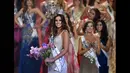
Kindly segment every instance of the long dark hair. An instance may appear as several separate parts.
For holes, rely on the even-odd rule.
[[[54,38],[57,34],[57,27],[55,23],[56,16],[57,18],[58,16],[61,17],[61,21],[62,27],[61,25],[61,30],[67,30],[68,31],[67,25],[65,19],[64,15],[60,14],[57,14],[54,18],[53,23],[54,21],[53,26],[53,32]]]
[[[27,3],[28,0],[24,0],[24,7],[22,17],[24,20],[24,16],[27,11],[28,8]],[[35,0],[31,0],[32,2],[32,8],[36,7],[35,6]],[[34,23],[36,22],[36,17],[35,13],[33,17]]]
[[[66,13],[66,14],[68,21],[69,22],[67,22],[70,28],[70,30],[74,35],[72,23],[70,20],[70,17],[68,13]]]
[[[95,0],[89,0],[89,1],[88,5],[93,6],[94,6]],[[88,0],[83,0],[84,7],[85,5],[86,7],[87,1]]]
[[[27,3],[28,0],[24,0],[24,6],[23,15],[24,15],[28,8]],[[31,0],[33,5],[32,6],[33,9],[35,6],[35,0]]]
[[[97,23],[95,22],[101,18],[101,16],[100,18],[101,14],[100,11],[96,8],[92,8],[91,11],[93,10],[95,12],[95,16],[93,20],[94,23]]]
[[[98,22],[101,22],[102,23],[102,27],[100,39],[103,43],[104,41],[103,45],[106,45],[108,38],[108,33],[106,23],[102,20],[98,20],[96,23],[95,29],[97,30],[97,28],[96,27]]]

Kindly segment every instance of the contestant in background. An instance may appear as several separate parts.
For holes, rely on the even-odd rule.
[[[72,18],[70,18],[72,23],[76,24],[76,33],[77,31],[78,26],[79,28],[79,24],[81,20],[80,18],[84,10],[84,6],[83,5],[82,0],[73,0],[73,6],[69,8],[69,12],[66,12],[70,14],[68,15]],[[75,47],[74,50],[75,48],[75,53],[78,53],[78,42],[80,35],[78,34],[79,35],[74,38]],[[80,60],[79,58],[78,61]],[[82,32],[82,31],[81,30],[81,32]],[[78,58],[78,55],[77,56]]]
[[[68,55],[67,58],[68,69],[68,73],[79,73],[79,65],[77,57],[77,53],[76,49],[75,45],[76,46],[75,42],[75,38],[77,38],[78,37],[76,29],[76,24],[75,24],[71,22],[69,14],[66,13],[65,18],[67,25],[69,33],[70,43],[69,42],[69,47],[67,55]]]
[[[108,53],[110,49],[110,48],[112,45],[112,40],[108,35],[107,27],[105,22],[102,20],[98,20],[100,21],[97,21],[95,26],[96,30],[96,34],[100,36],[101,48],[100,53],[101,54],[97,55],[99,63],[100,63],[99,72],[100,73],[109,73],[109,69],[108,60]]]
[[[98,36],[93,33],[95,28],[94,27],[94,23],[91,21],[89,21],[85,23],[83,29],[84,34],[81,38],[80,36],[79,42],[79,46],[77,47],[79,47],[78,54],[81,55],[80,64],[80,73],[99,73],[98,69],[100,65],[99,65],[96,55],[99,55],[100,53],[100,40],[99,36]],[[90,59],[91,58],[87,56],[92,55],[94,56],[91,56],[95,59],[94,60],[92,58]],[[93,62],[91,61],[93,60]]]
[[[38,39],[38,34],[37,29],[41,28],[41,27],[45,21],[46,20],[44,16],[41,11],[37,8],[35,8],[34,1],[35,0],[25,0],[24,3],[24,8],[20,8],[22,9],[16,14],[15,18],[15,22],[19,25],[20,25],[20,26],[22,30],[22,36],[21,34],[22,38],[20,53],[20,56],[19,69],[18,73],[39,73],[40,69],[41,61],[41,59],[37,60],[34,59],[36,58],[31,58],[26,55],[30,52],[31,46],[38,47],[42,47],[38,45],[41,44],[39,45],[43,45],[38,42],[39,37]],[[36,25],[35,23],[36,19],[36,15],[38,15],[42,17],[43,19],[43,21],[39,24],[41,25]],[[19,24],[18,19],[19,21],[18,17],[19,17],[22,16],[22,20],[20,21],[23,21],[23,24]]]
[[[18,69],[19,57],[20,53],[20,49],[21,37],[21,30],[19,26],[15,23],[15,20],[14,23],[14,43],[15,41],[14,46],[15,44],[14,49],[14,69],[16,70],[13,70],[17,73]],[[21,5],[19,3],[19,6],[17,5],[19,0],[15,0],[14,3],[14,18],[17,13],[19,9],[19,8]]]

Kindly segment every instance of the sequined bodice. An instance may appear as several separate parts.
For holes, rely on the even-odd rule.
[[[81,37],[85,39],[84,40],[82,43],[84,48],[85,48],[87,47],[83,44],[87,44],[89,46],[93,46],[97,47],[98,45],[98,41],[90,42],[87,40],[86,40],[84,36]]]
[[[31,36],[33,31],[33,27],[31,27],[35,25],[35,14],[34,13],[30,14],[29,14],[26,12],[23,16],[23,22],[25,25],[24,29],[23,27],[22,30],[22,37],[23,41],[29,42],[28,43],[32,41],[32,37]],[[32,26],[30,25],[33,24]]]
[[[51,3],[45,2],[42,8],[43,13],[45,14],[46,18],[52,19],[56,14],[64,14],[64,12],[62,8],[56,4],[55,3]]]
[[[25,25],[26,24],[35,23],[36,19],[36,17],[34,13],[28,14],[30,13],[26,12],[25,13],[23,17],[23,21]]]

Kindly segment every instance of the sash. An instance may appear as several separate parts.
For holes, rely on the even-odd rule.
[[[38,35],[37,34],[37,30],[33,28],[34,24],[35,23],[30,23],[31,27],[32,27],[33,31],[31,36],[33,37],[37,37]]]
[[[74,48],[75,54],[77,57],[77,53],[78,51],[75,46],[74,37],[71,37],[70,40]]]
[[[95,53],[95,50],[93,48],[89,48],[91,49],[85,53],[84,56],[90,58],[88,57],[93,57],[95,59],[95,63],[98,69],[100,66],[100,65],[98,61],[97,57]],[[85,36],[81,36],[81,40],[84,47],[87,48],[88,48],[89,45],[88,44],[84,37]]]
[[[53,69],[59,72],[61,72],[63,67],[65,63],[65,59],[64,56],[60,58],[55,61],[55,62],[56,67]],[[56,56],[61,52],[57,49],[59,48],[54,47],[56,48],[51,48],[52,54],[54,58]]]
[[[58,59],[54,62],[56,66],[54,69],[55,70],[59,72],[61,72],[63,67],[65,63],[65,59],[63,55],[62,57]],[[51,52],[53,56],[53,57],[57,56],[60,52],[58,48],[56,46],[52,48],[51,47]],[[49,39],[50,44],[51,43],[55,43],[54,42],[53,34]]]
[[[33,31],[31,36],[33,37],[37,37],[38,36],[37,33],[36,29],[34,29],[34,24],[32,18],[31,20],[32,16],[27,14],[27,16],[29,20],[30,26],[32,27]]]
[[[107,52],[103,49],[101,49],[106,57],[108,58],[108,56]],[[101,44],[102,44],[102,43],[101,42]]]
[[[104,54],[107,58],[108,59],[109,58],[107,52],[103,49],[101,49]],[[102,43],[101,42],[101,44],[102,44]],[[107,62],[107,64],[108,64],[108,63]]]

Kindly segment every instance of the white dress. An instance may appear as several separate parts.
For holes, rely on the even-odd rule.
[[[55,70],[57,66],[56,67],[56,63],[54,63],[50,66],[48,66],[48,73],[67,73],[67,63],[64,57],[64,56],[58,59],[59,61],[61,58],[65,60],[64,61],[62,64],[61,71],[59,71]],[[54,44],[59,51],[61,52],[63,50],[62,45],[63,45],[62,42],[62,38],[61,34],[65,31],[62,31],[59,35],[54,38]],[[51,57],[53,56],[52,54]]]

